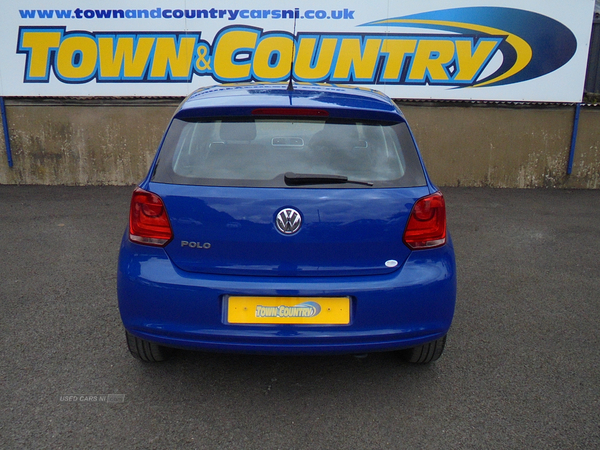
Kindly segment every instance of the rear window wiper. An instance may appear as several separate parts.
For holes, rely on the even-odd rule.
[[[291,186],[327,184],[355,184],[369,186],[373,186],[372,182],[349,180],[348,177],[340,175],[316,174],[299,174],[291,172],[284,173],[284,180],[287,186]]]

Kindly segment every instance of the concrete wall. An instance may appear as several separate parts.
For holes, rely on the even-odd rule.
[[[582,107],[572,174],[567,177],[567,168],[571,144],[575,106],[517,106],[452,103],[439,103],[433,104],[408,102],[400,104],[413,130],[431,176],[439,186],[479,186],[527,188],[540,187],[600,188],[600,107]]]
[[[432,178],[440,186],[547,187],[582,188],[600,188],[600,107],[582,107],[578,139],[572,175],[566,176],[575,106],[481,105],[477,104],[404,102],[399,103],[413,129]],[[6,99],[7,113],[14,165],[12,169],[8,167],[3,135],[0,146],[0,184],[25,184],[108,185],[135,184],[144,177],[168,122],[179,100],[136,99],[132,100],[73,100]]]
[[[0,184],[120,185],[137,183],[144,177],[157,149],[165,129],[179,101],[152,102],[141,100],[118,101],[82,100],[51,100],[43,102],[32,100],[7,100],[6,105],[13,162],[13,169],[8,168],[3,136],[0,169]]]

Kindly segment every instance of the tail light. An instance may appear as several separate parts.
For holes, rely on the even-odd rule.
[[[413,250],[433,248],[441,246],[446,243],[446,221],[445,202],[442,194],[438,192],[418,200],[413,207],[406,228],[403,239],[404,243]]]
[[[172,239],[173,234],[168,215],[163,202],[161,198],[157,195],[137,187],[133,193],[130,207],[129,236],[130,240],[137,243],[156,246],[164,246]]]

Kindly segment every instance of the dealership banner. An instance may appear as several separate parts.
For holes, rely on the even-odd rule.
[[[413,99],[580,102],[582,98],[595,0],[499,0],[402,0],[327,0],[294,2],[286,0],[218,0],[135,0],[131,1],[95,0],[23,0],[12,2],[4,0],[0,17],[0,96],[183,96],[204,85],[240,82],[285,82],[291,78],[298,82],[352,85],[380,90],[395,98]]]

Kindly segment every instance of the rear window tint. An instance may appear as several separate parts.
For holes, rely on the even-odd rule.
[[[240,120],[186,121],[174,119],[167,133],[152,181],[179,184],[223,186],[279,187],[286,186],[282,176],[287,172],[306,174],[337,175],[347,176],[351,180],[370,182],[377,187],[404,187],[425,185],[425,177],[410,133],[405,123],[385,124],[352,122],[335,123],[316,120],[272,119]],[[358,187],[355,185],[329,185],[328,187]]]

